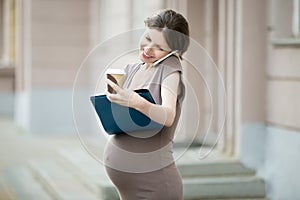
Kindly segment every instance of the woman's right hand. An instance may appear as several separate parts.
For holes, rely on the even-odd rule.
[[[107,91],[106,92],[107,97],[109,100],[110,101],[118,104],[123,106],[135,108],[138,103],[139,100],[141,100],[141,97],[135,92],[131,90],[124,89],[120,87],[109,79],[107,79],[107,84],[112,87],[115,92],[116,90],[116,93],[111,93]]]

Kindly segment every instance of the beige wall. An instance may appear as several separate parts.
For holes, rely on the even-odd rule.
[[[247,1],[243,1],[243,17],[242,30],[243,34],[242,45],[242,64],[241,95],[242,102],[241,115],[241,124],[256,123],[264,123],[266,112],[265,108],[266,78],[267,52],[266,44],[268,43],[267,38],[267,6],[266,1],[256,0],[249,0]]]
[[[50,0],[31,0],[25,1],[21,0],[17,0],[16,6],[17,12],[17,56],[15,72],[16,78],[15,109],[14,117],[17,124],[29,132],[41,134],[46,133],[69,133],[74,131],[74,125],[72,115],[72,106],[71,104],[73,83],[81,63],[89,51],[91,38],[90,37],[90,4],[92,0]]]
[[[16,81],[17,91],[21,92],[28,91],[32,88],[71,88],[80,64],[89,50],[90,34],[89,26],[90,20],[89,10],[90,1],[75,0],[70,3],[70,1],[65,1],[55,0],[51,1],[45,0],[29,0],[27,1],[17,0],[16,6],[17,12],[17,42]]]
[[[270,64],[268,67],[268,77],[267,86],[268,90],[267,95],[267,122],[273,125],[285,128],[300,130],[300,68],[299,70],[300,62],[300,49],[292,46],[278,46],[274,45],[276,46],[271,46],[270,53]]]
[[[126,1],[130,6],[124,3],[123,7],[129,6],[126,12],[118,12],[120,15],[113,15],[108,11],[118,2],[114,1],[99,1],[93,0],[87,1],[77,0],[69,1],[51,0],[32,0],[28,1],[17,1],[19,19],[18,28],[20,34],[18,41],[17,82],[18,87],[22,86],[19,82],[26,82],[29,87],[26,91],[31,88],[71,88],[79,66],[91,47],[91,40],[96,43],[124,30],[138,26],[138,21],[142,22],[144,17],[163,6],[163,2],[155,1],[145,13],[139,12],[148,6],[148,4],[135,1]],[[291,19],[290,13],[285,10],[291,8],[291,0],[284,4],[280,1],[272,0],[268,1],[252,0],[243,2],[242,36],[241,99],[241,117],[242,123],[262,122],[266,120],[270,123],[299,129],[299,117],[297,113],[297,104],[299,97],[299,58],[299,48],[288,46],[270,46],[268,56],[266,47],[269,42],[266,35],[269,27],[271,37],[288,36],[291,32],[280,32],[289,28],[290,23],[283,23]],[[173,3],[178,11],[185,13],[191,25],[191,36],[208,50],[215,61],[220,58],[218,29],[221,25],[216,18],[220,11],[219,6],[222,1],[206,1],[190,0]],[[273,14],[270,14],[270,26],[266,26],[268,7]],[[170,1],[165,1],[166,6],[171,5]],[[283,9],[285,14],[281,14],[279,7]],[[91,7],[94,5],[99,6],[99,8]],[[269,67],[266,75],[266,66]],[[267,102],[264,98],[267,93]],[[283,120],[283,112],[286,116]],[[265,82],[266,76],[269,80]],[[129,18],[122,17],[121,14]],[[134,18],[134,22],[129,21]],[[123,25],[118,27],[118,23]],[[235,28],[240,28],[233,24]],[[270,60],[266,60],[269,55]],[[90,13],[92,8],[94,12]],[[226,26],[230,28],[228,23]]]
[[[266,119],[267,123],[271,124],[278,127],[292,129],[300,131],[300,67],[300,46],[296,44],[295,45],[282,43],[281,45],[275,44],[277,40],[284,38],[293,39],[292,32],[292,0],[285,1],[271,0],[269,5],[271,5],[269,27],[271,27],[271,31],[269,39],[269,57],[267,71],[267,114]]]
[[[14,68],[5,68],[1,69],[0,67],[0,93],[4,92],[7,93],[13,93],[15,88],[14,77]]]
[[[70,1],[52,0],[32,0],[31,3],[31,46],[32,44],[31,60],[32,64],[31,69],[31,75],[32,87],[43,88],[59,88],[57,87],[68,88],[72,86],[77,71],[82,61],[87,54],[89,49],[89,30],[89,22],[90,18],[89,11],[89,1],[75,0]]]
[[[3,44],[4,46],[3,39],[4,39],[3,30],[4,27],[2,26],[5,24],[3,24],[4,4],[3,0],[0,0],[0,17],[1,15],[0,24],[0,48],[1,46],[0,51],[0,59],[2,58],[3,54]]]
[[[15,43],[14,36],[15,25],[14,16],[15,12],[14,5],[14,0],[0,0],[0,116],[4,115],[5,116],[13,116],[14,101],[15,81],[15,75],[14,60],[15,56],[14,41]]]
[[[12,117],[13,116],[14,102],[15,82],[13,81],[15,80],[14,73],[14,68],[0,68],[0,117],[3,116],[8,116]]]
[[[217,123],[218,123],[217,117],[218,107],[216,102],[218,98],[217,93],[217,85],[219,80],[216,75],[217,65],[217,50],[218,38],[217,25],[218,21],[217,16],[217,1],[205,0],[187,0],[185,8],[186,16],[189,23],[190,29],[191,44],[185,56],[187,63],[183,62],[185,79],[187,88],[187,97],[184,103],[183,118],[185,122],[185,132],[191,135],[198,133],[195,142],[203,142],[206,144],[214,144],[218,133]],[[198,130],[196,130],[195,124],[199,124]],[[190,118],[191,114],[196,118]]]
[[[255,169],[258,175],[264,178],[266,186],[267,198],[272,199],[299,199],[299,181],[298,170],[300,162],[298,152],[300,141],[300,74],[300,50],[299,41],[296,45],[292,33],[292,17],[293,11],[292,6],[293,0],[271,0],[259,1],[248,0],[243,1],[244,7],[243,22],[243,77],[241,82],[242,86],[242,122],[240,159],[245,165]]]

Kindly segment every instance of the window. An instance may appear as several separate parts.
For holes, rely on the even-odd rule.
[[[299,37],[300,35],[300,0],[294,0],[293,3],[293,19],[292,30],[293,34],[295,37]]]
[[[273,6],[272,19],[273,17],[273,25],[275,28],[273,33],[272,42],[273,45],[285,46],[287,45],[298,46],[300,45],[300,0],[288,0],[284,1],[273,1],[275,6]]]
[[[15,59],[16,55],[15,54],[16,50],[15,45],[16,47],[16,21],[15,14],[16,16],[15,9],[15,0],[0,0],[0,31],[0,65],[3,66],[13,66],[15,63]]]
[[[4,42],[3,44],[4,40],[4,17],[3,10],[4,12],[3,0],[0,0],[0,61],[2,60],[3,56]]]

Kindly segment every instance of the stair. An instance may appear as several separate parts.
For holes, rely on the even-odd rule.
[[[94,193],[97,193],[101,198],[101,200],[108,200],[119,199],[118,194],[112,183],[106,174],[103,164],[102,164],[94,159],[84,151],[82,149],[66,150],[59,150],[60,160],[61,164],[78,178],[80,182],[84,184],[88,189]]]
[[[191,178],[185,179],[183,180],[184,188],[184,195],[185,199],[196,199],[200,197],[201,199],[205,198],[209,199],[224,198],[259,198],[265,196],[264,189],[264,184],[262,180],[256,177],[250,176],[252,177],[243,177],[237,176],[235,177],[227,177]]]
[[[185,152],[176,162],[182,177],[186,178],[191,177],[195,177],[195,175],[198,177],[231,176],[255,176],[255,171],[245,167],[236,159],[231,157],[227,157],[221,154],[216,151],[212,152],[207,158],[203,159],[198,158],[200,154],[195,150],[190,150]],[[175,158],[180,156],[178,154],[177,156],[175,151]],[[179,154],[182,154],[181,150]]]
[[[177,165],[183,178],[184,192],[184,197],[186,200],[191,199],[237,199],[239,198],[264,199],[265,195],[264,183],[263,180],[255,176],[255,171],[249,169],[244,166],[236,159],[231,157],[227,157],[215,151],[207,158],[203,159],[198,159],[199,155],[196,151],[191,150],[184,153],[184,156],[177,161]]]
[[[177,162],[178,168],[183,177],[184,191],[184,196],[185,200],[194,199],[201,199],[206,198],[210,199],[227,198],[243,198],[262,199],[265,197],[264,184],[262,180],[256,177],[254,171],[244,167],[242,164],[235,159],[227,158],[220,155],[212,155],[210,158],[202,160],[198,160],[193,151],[187,151]],[[117,193],[109,179],[105,174],[102,164],[93,159],[85,152],[81,150],[62,150],[59,152],[63,165],[72,172],[86,185],[94,192],[98,192],[103,200],[111,200],[118,199]]]
[[[107,176],[104,168],[102,164],[94,159],[85,151],[81,148],[63,149],[58,152],[57,160],[38,160],[30,161],[27,167],[12,168],[5,172],[4,178],[8,184],[10,189],[16,198],[11,198],[11,200],[17,199],[32,200],[38,199],[47,200],[57,199],[60,200],[100,200],[118,200],[118,194],[112,183]],[[183,179],[184,195],[184,200],[197,200],[201,199],[220,200],[265,200],[264,182],[260,178],[256,177],[254,171],[244,167],[238,160],[224,156],[214,151],[209,157],[202,159],[197,159],[197,151],[192,149],[182,154],[182,151],[175,151],[175,157],[179,158],[176,162]]]
[[[7,169],[2,172],[3,180],[6,183],[3,183],[2,190],[3,192],[0,197],[1,199],[10,200],[49,200],[53,199],[45,190],[34,178],[27,167],[22,166],[20,167],[15,167]]]
[[[39,179],[43,184],[47,190],[55,199],[64,200],[98,200],[97,194],[94,194],[87,189],[69,172],[65,169],[60,166],[56,161],[50,160],[41,160],[37,161],[31,161],[29,165],[33,172]]]

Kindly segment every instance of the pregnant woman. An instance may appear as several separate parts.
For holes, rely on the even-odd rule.
[[[175,130],[180,116],[181,109],[181,105],[184,95],[184,86],[182,82],[182,67],[180,62],[182,54],[186,51],[189,45],[189,28],[188,23],[182,15],[172,10],[164,10],[145,20],[146,29],[140,40],[140,63],[128,64],[125,68],[126,73],[122,89],[108,79],[107,82],[117,93],[114,94],[107,92],[107,96],[110,101],[121,105],[133,108],[141,112],[154,121],[164,125],[161,130],[151,131],[144,131],[129,133],[124,133],[112,136],[107,144],[104,155],[106,171],[109,177],[116,187],[120,196],[121,200],[180,200],[183,198],[182,191],[182,179],[175,164],[173,156],[173,142]],[[133,91],[142,88],[149,90],[156,103],[154,104],[147,101],[142,97]],[[154,63],[167,55],[171,55],[158,64]]]

